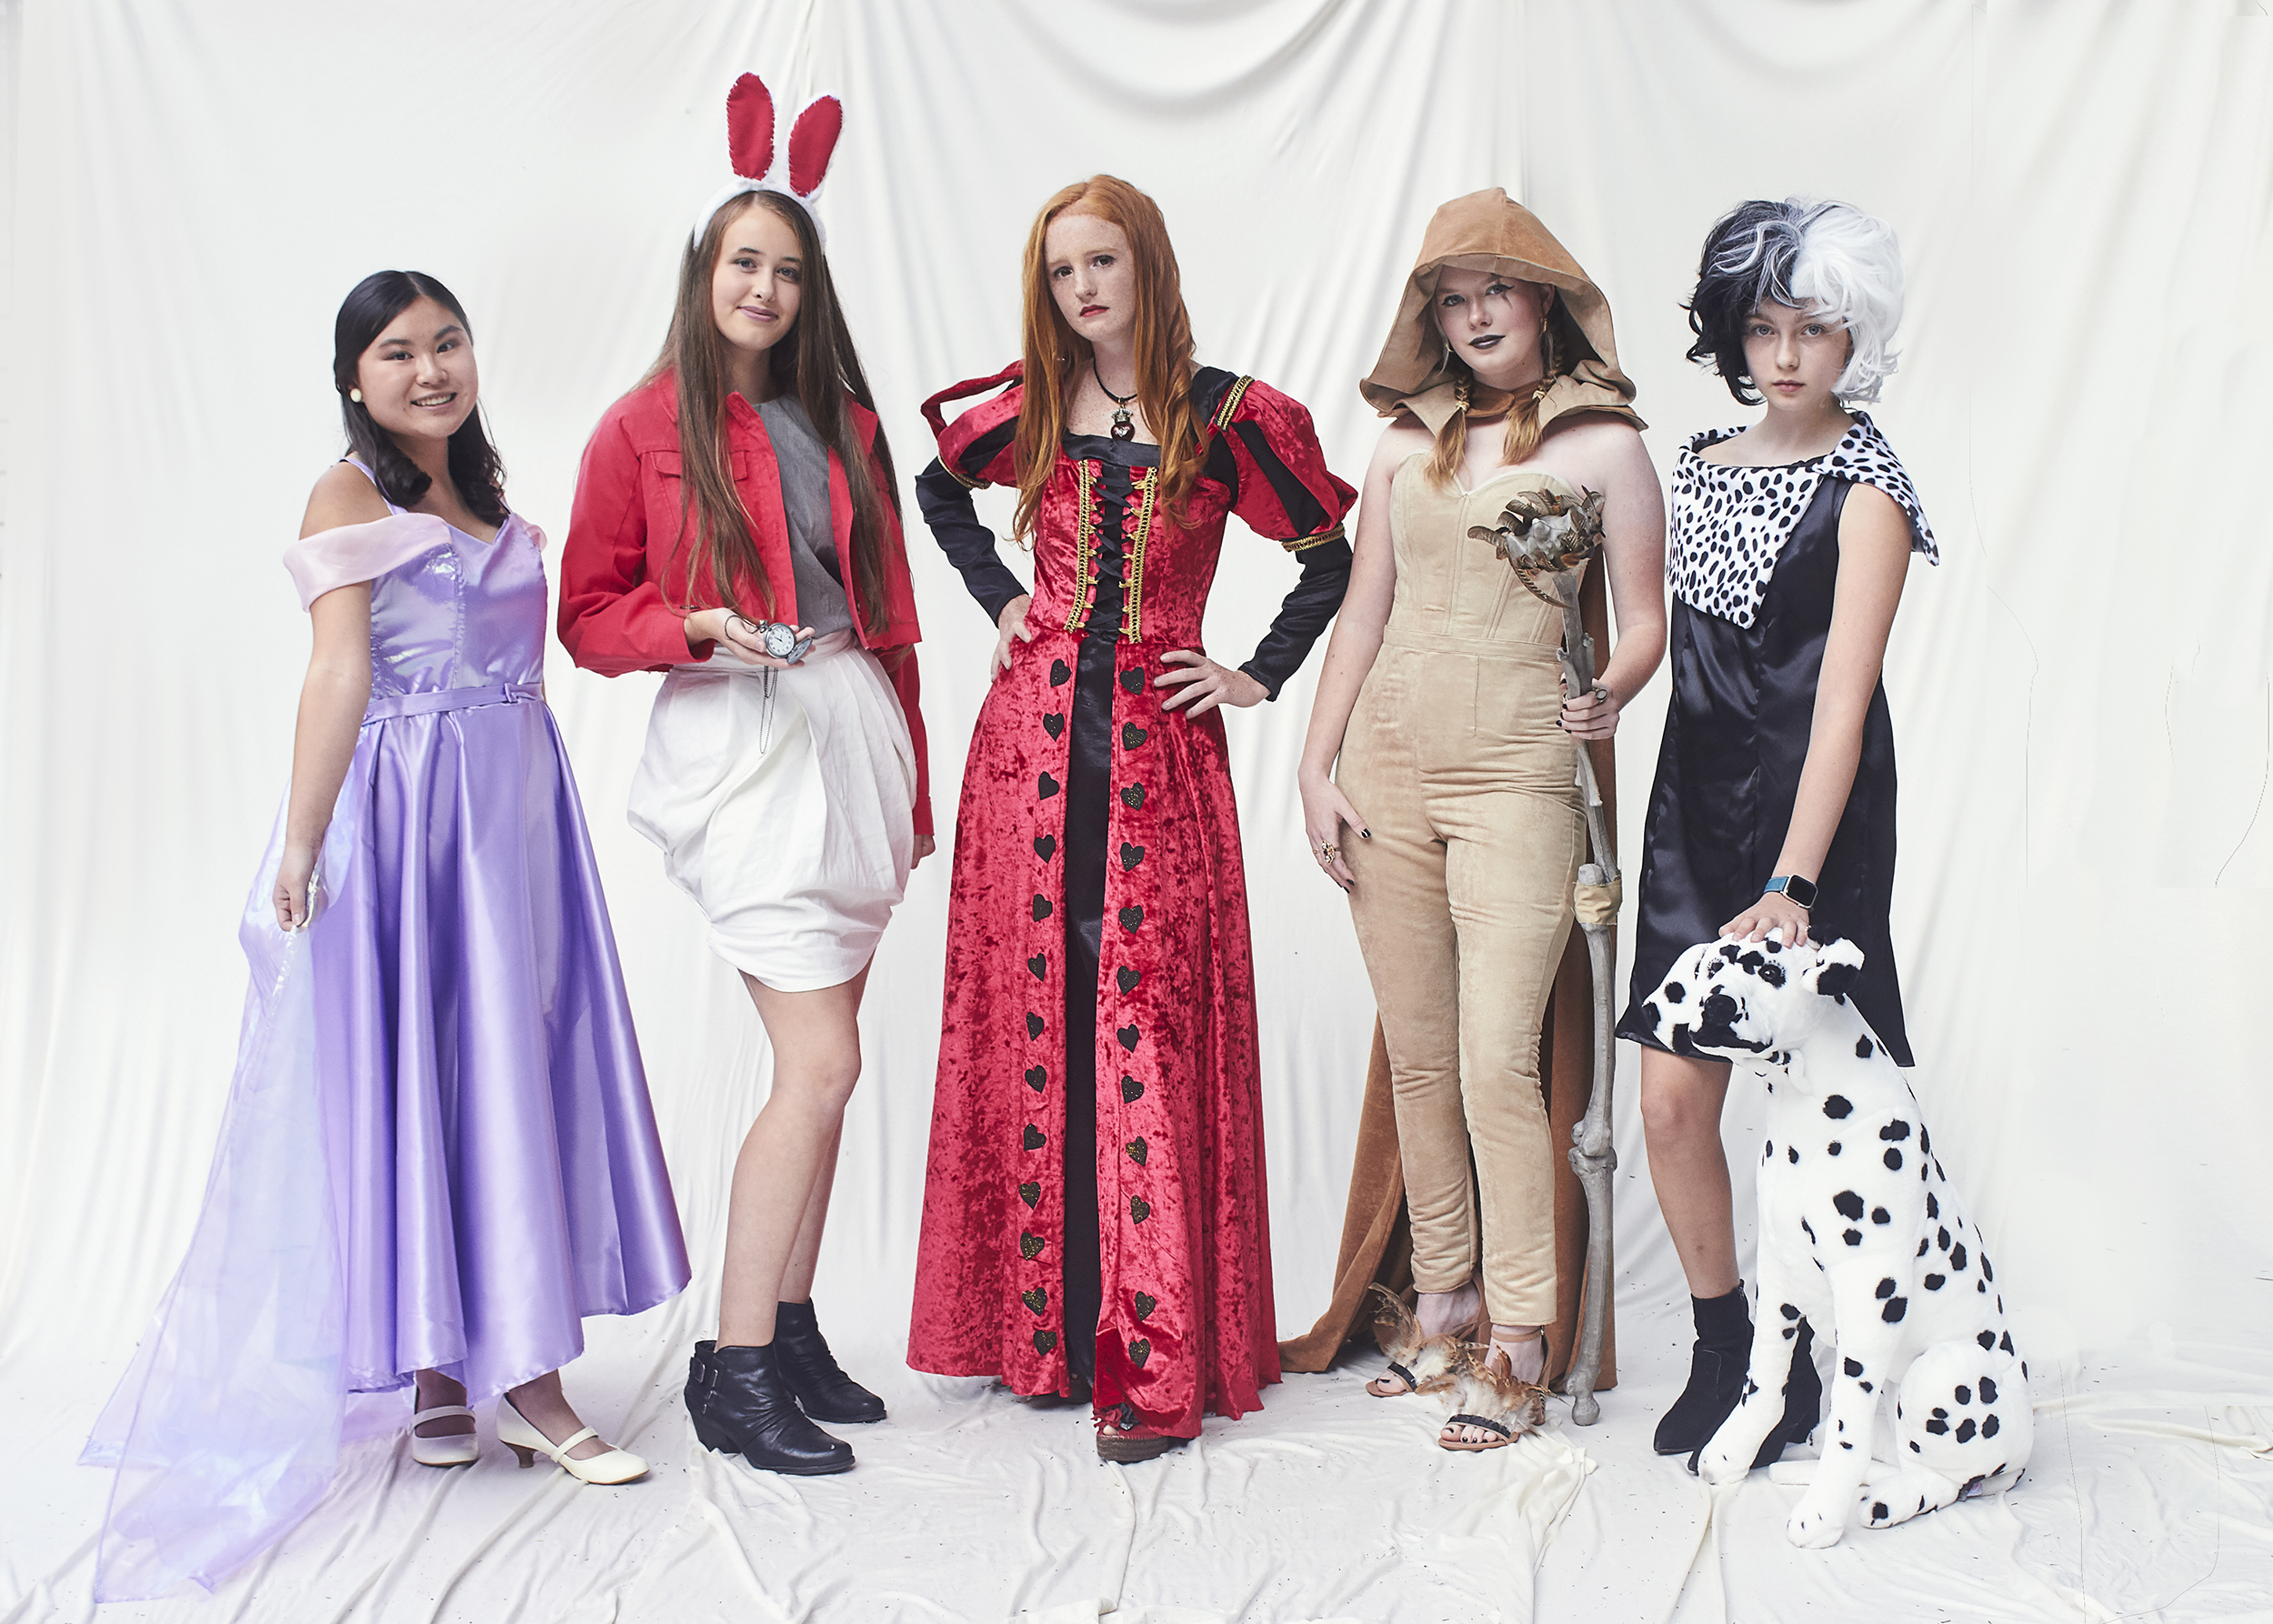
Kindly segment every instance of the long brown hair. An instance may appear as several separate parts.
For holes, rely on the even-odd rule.
[[[721,207],[683,256],[676,308],[662,351],[641,384],[675,372],[682,466],[682,548],[694,537],[685,579],[690,601],[697,571],[706,569],[722,606],[740,606],[745,587],[754,590],[765,616],[772,617],[776,601],[731,472],[725,425],[727,343],[712,316],[712,279],[727,232],[752,207],[765,207],[791,226],[799,240],[801,303],[791,329],[766,354],[776,391],[796,395],[817,433],[842,467],[853,504],[852,559],[839,561],[857,587],[870,633],[887,620],[886,557],[888,534],[899,513],[896,480],[888,446],[879,425],[873,448],[861,443],[846,396],[874,411],[873,396],[844,320],[825,256],[809,216],[796,201],[774,192],[755,192],[742,204]]]
[[[1519,464],[1536,449],[1544,432],[1539,415],[1543,403],[1561,372],[1562,357],[1554,332],[1558,299],[1552,285],[1532,284],[1541,288],[1547,304],[1543,313],[1540,348],[1543,374],[1540,380],[1509,405],[1505,413],[1503,462],[1507,465]],[[1464,457],[1470,396],[1477,385],[1473,374],[1447,342],[1447,368],[1457,379],[1457,407],[1439,428],[1425,473],[1431,483],[1440,489],[1454,488]]]
[[[1137,303],[1135,327],[1137,401],[1161,447],[1160,488],[1172,520],[1182,524],[1186,503],[1197,480],[1205,454],[1189,397],[1194,341],[1180,286],[1180,272],[1160,209],[1149,196],[1116,176],[1099,175],[1066,187],[1047,200],[1030,231],[1024,256],[1024,387],[1014,448],[1020,491],[1013,533],[1026,536],[1064,434],[1068,403],[1082,368],[1092,364],[1092,346],[1067,325],[1048,286],[1046,239],[1050,224],[1068,212],[1092,216],[1120,227],[1127,240],[1136,276]]]

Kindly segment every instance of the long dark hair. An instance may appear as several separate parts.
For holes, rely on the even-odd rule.
[[[340,306],[335,324],[335,383],[340,394],[345,432],[352,452],[373,474],[383,495],[396,506],[411,507],[425,496],[433,481],[374,420],[365,404],[351,398],[361,356],[401,312],[423,296],[446,307],[471,338],[470,324],[458,299],[436,278],[417,272],[388,270],[369,275],[354,287]],[[448,441],[447,469],[460,501],[469,512],[489,525],[502,524],[506,516],[501,458],[488,438],[478,403]]]
[[[750,207],[764,207],[790,226],[799,240],[801,305],[790,330],[766,356],[775,390],[794,395],[844,472],[853,508],[851,572],[872,633],[887,620],[886,556],[888,536],[899,516],[896,478],[887,443],[879,425],[872,447],[860,442],[846,396],[874,413],[874,397],[856,352],[812,219],[796,201],[777,193],[760,192],[720,208],[684,254],[675,312],[661,352],[641,384],[675,373],[683,476],[681,546],[694,537],[685,579],[690,600],[697,570],[707,570],[720,605],[740,606],[746,583],[770,619],[776,601],[730,470],[725,426],[727,343],[712,316],[712,280],[725,236]]]

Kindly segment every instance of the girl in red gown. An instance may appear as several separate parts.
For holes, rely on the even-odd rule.
[[[1277,1377],[1250,944],[1237,816],[1219,707],[1274,699],[1339,605],[1350,563],[1341,522],[1355,493],[1327,470],[1307,410],[1263,383],[1194,364],[1176,261],[1157,205],[1126,183],[1101,175],[1054,195],[1034,226],[1025,256],[1025,359],[994,377],[946,390],[926,406],[941,454],[916,482],[926,522],[998,630],[994,684],[974,733],[958,814],[943,1024],[909,1361],[936,1374],[998,1375],[1016,1395],[1093,1398],[1103,1458],[1142,1460],[1198,1433],[1202,1410],[1239,1417]],[[1227,518],[1233,514],[1299,560],[1301,575],[1256,656],[1234,670],[1207,657],[1199,630]],[[1000,561],[968,494],[989,484],[1018,487],[1017,531],[1036,556],[1031,595]],[[943,427],[939,404],[1006,383],[1008,387]]]

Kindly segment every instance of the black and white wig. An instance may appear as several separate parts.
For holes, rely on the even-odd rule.
[[[1770,302],[1820,313],[1847,330],[1853,344],[1849,358],[1834,389],[1842,401],[1863,403],[1877,400],[1881,384],[1896,369],[1896,353],[1889,346],[1903,308],[1903,275],[1897,236],[1886,223],[1844,203],[1792,198],[1746,201],[1716,223],[1707,237],[1687,317],[1697,338],[1687,353],[1688,359],[1711,365],[1738,402],[1753,406],[1763,398],[1751,386],[1744,351],[1745,329],[1755,309]]]

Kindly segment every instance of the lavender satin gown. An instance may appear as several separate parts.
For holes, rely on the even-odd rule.
[[[540,685],[547,617],[541,535],[516,516],[486,545],[433,517],[392,509],[390,518],[309,536],[286,556],[305,603],[335,586],[371,580],[372,696],[319,860],[315,917],[302,933],[279,931],[269,900],[283,847],[281,816],[239,926],[253,972],[234,1084],[201,1216],[186,1258],[82,1459],[120,1469],[97,1561],[97,1599],[150,1599],[186,1577],[208,1587],[290,1528],[320,1498],[335,1468],[347,1393],[404,1388],[422,1367],[456,1377],[476,1407],[580,1354],[583,1315],[636,1313],[676,1294],[690,1277],[604,899],[574,780]]]

